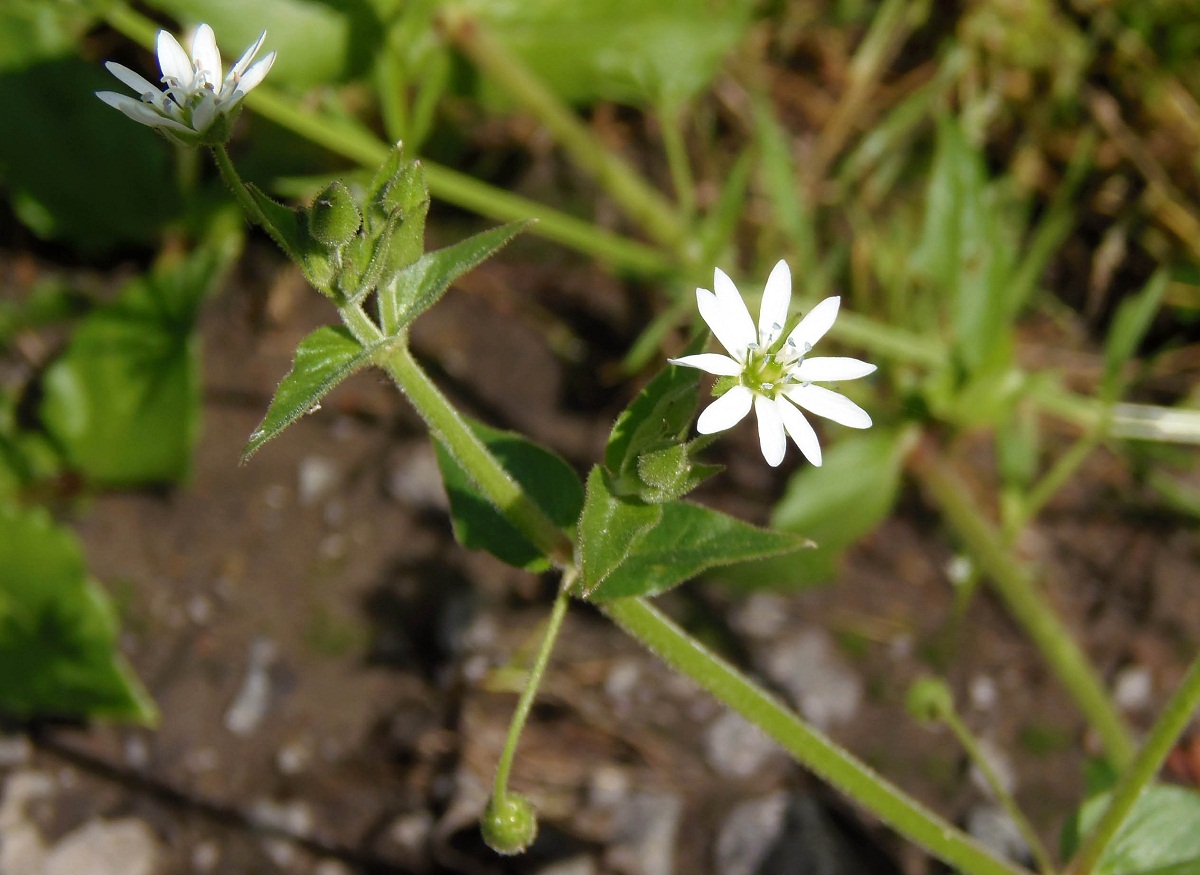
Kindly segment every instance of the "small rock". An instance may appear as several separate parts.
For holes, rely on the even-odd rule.
[[[617,765],[599,765],[591,774],[587,787],[587,802],[590,807],[618,808],[630,792],[630,778],[626,771]]]
[[[33,751],[28,739],[24,734],[10,735],[0,736],[0,768],[11,768],[27,764]]]
[[[206,625],[211,619],[213,614],[213,607],[211,601],[205,596],[201,594],[193,595],[187,602],[186,607],[186,612],[189,618],[195,625],[200,626]]]
[[[631,658],[617,659],[611,666],[605,681],[605,694],[618,706],[628,706],[641,678],[641,666],[638,660]]]
[[[307,769],[313,760],[315,753],[315,745],[310,737],[302,737],[288,742],[277,751],[275,759],[277,769],[281,774],[291,776],[298,775]]]
[[[393,467],[388,480],[388,492],[398,503],[415,508],[428,508],[443,510],[448,509],[448,503],[433,447],[425,442],[411,444],[404,448],[401,460]]]
[[[975,807],[968,813],[966,825],[968,833],[987,848],[1008,859],[1025,864],[1033,863],[1032,855],[1029,848],[1015,823],[1001,807],[992,803],[986,803]]]
[[[764,797],[744,801],[736,805],[721,825],[715,848],[715,870],[723,875],[755,875],[777,840],[783,826],[788,803],[787,793],[780,791]]]
[[[354,875],[353,871],[344,863],[339,860],[331,859],[326,859],[319,862],[314,869],[313,875]]]
[[[109,821],[100,819],[90,821],[65,836],[50,852],[45,865],[45,875],[143,875],[152,875],[156,869],[160,852],[158,841],[146,822],[133,818]]]
[[[240,736],[249,735],[259,726],[266,715],[270,702],[271,690],[270,669],[277,655],[275,643],[266,639],[258,639],[251,644],[246,675],[240,690],[224,718],[224,724],[229,731]]]
[[[557,861],[537,871],[536,875],[594,875],[597,871],[595,859],[587,855],[580,855],[563,860]]]
[[[141,771],[148,767],[150,760],[150,751],[146,740],[139,734],[132,734],[125,739],[124,750],[125,762],[130,768]]]
[[[219,843],[214,840],[207,840],[199,843],[192,849],[191,860],[193,870],[201,875],[205,875],[215,870],[221,859],[221,852]]]
[[[55,790],[55,783],[49,775],[35,771],[17,771],[7,776],[3,801],[0,805],[0,873],[20,875],[45,872],[48,851],[35,822],[31,819],[29,809],[34,803],[51,798]]]
[[[605,855],[605,863],[612,869],[625,875],[670,875],[674,872],[675,844],[683,807],[681,797],[675,794],[646,792],[630,794],[616,813],[613,839]]]
[[[409,855],[416,855],[424,848],[435,825],[433,816],[430,811],[420,810],[397,818],[388,828],[387,833],[392,842]]]
[[[786,599],[776,594],[764,592],[757,592],[752,594],[737,606],[732,613],[731,622],[735,629],[750,638],[767,639],[777,636],[785,627],[789,620]]]
[[[1144,711],[1151,703],[1153,689],[1152,674],[1148,667],[1137,665],[1130,665],[1120,670],[1114,679],[1113,694],[1114,702],[1121,709],[1128,712]]]
[[[339,484],[340,474],[337,463],[330,458],[319,456],[308,456],[300,461],[297,472],[297,490],[301,505],[311,505],[327,495]]]
[[[1007,753],[987,737],[978,739],[980,752],[994,773],[999,784],[1006,794],[1011,795],[1015,793],[1017,783],[1015,770]],[[978,790],[993,799],[994,794],[981,769],[973,763],[970,770],[970,779]]]
[[[971,680],[968,693],[972,706],[982,711],[990,710],[998,700],[998,690],[995,680],[985,675],[977,675]]]
[[[764,666],[766,673],[786,690],[799,711],[818,728],[823,729],[852,720],[857,713],[864,694],[864,681],[837,653],[834,642],[824,630],[813,627],[783,641],[769,651]]]
[[[705,746],[708,762],[718,774],[729,777],[744,778],[755,774],[774,756],[779,753],[779,746],[757,727],[736,712],[727,710],[709,725],[705,734]]]
[[[260,827],[284,833],[288,836],[300,838],[309,836],[313,828],[313,816],[310,807],[299,800],[283,802],[262,798],[251,807],[250,818]],[[287,838],[271,837],[263,840],[263,848],[269,858],[281,869],[289,869],[294,866],[297,855],[296,845]]]

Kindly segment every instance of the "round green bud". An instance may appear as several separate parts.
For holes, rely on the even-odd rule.
[[[529,800],[520,794],[508,794],[499,799],[493,797],[489,802],[481,819],[481,833],[487,845],[500,855],[512,855],[523,853],[535,840],[538,828],[536,812]]]
[[[346,245],[358,232],[362,219],[358,206],[348,188],[339,181],[334,181],[319,194],[308,212],[308,226],[312,237],[327,247],[340,248]]]
[[[928,677],[917,680],[912,684],[908,692],[906,704],[910,713],[915,719],[925,722],[938,722],[953,713],[954,706],[952,693],[948,685],[939,679]]]

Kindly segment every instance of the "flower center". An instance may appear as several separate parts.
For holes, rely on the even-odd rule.
[[[773,399],[785,386],[798,382],[793,373],[802,361],[807,351],[801,352],[793,346],[776,342],[766,349],[757,344],[752,344],[747,350],[744,368],[741,375],[741,383],[756,393]]]

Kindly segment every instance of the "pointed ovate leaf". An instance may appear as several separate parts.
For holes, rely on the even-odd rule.
[[[669,589],[709,569],[733,563],[788,554],[813,546],[812,542],[799,535],[761,529],[714,510],[683,502],[670,502],[661,505],[661,519],[631,545],[622,562],[588,593],[589,600],[599,601],[632,596],[653,596]]]
[[[1155,784],[1146,788],[1096,866],[1091,871],[1096,875],[1188,875],[1200,871],[1200,794],[1191,789],[1173,785]],[[1063,834],[1064,858],[1070,857],[1106,810],[1111,794],[1106,793],[1089,799],[1065,827]]]
[[[816,549],[783,558],[750,563],[723,569],[716,575],[722,580],[743,588],[776,587],[801,587],[827,582],[835,576],[838,559],[849,546],[876,527],[890,513],[899,492],[903,462],[917,435],[914,430],[877,429],[845,436],[825,452],[822,467],[804,466],[791,478],[771,518],[772,528],[811,537],[817,544]]]
[[[589,474],[586,501],[579,523],[579,547],[581,558],[579,589],[584,596],[588,596],[602,586],[609,577],[628,557],[640,540],[659,523],[663,515],[662,504],[647,504],[635,499],[625,499],[615,495],[605,471],[596,465]]]
[[[62,356],[45,371],[41,416],[54,440],[62,447],[71,465],[93,482],[113,486],[184,479],[189,471],[201,417],[200,366],[196,322],[199,305],[220,276],[230,253],[204,248],[181,264],[135,280],[123,289],[116,300],[95,310],[81,322]]]
[[[263,420],[251,435],[241,457],[244,462],[264,444],[302,416],[317,408],[321,399],[342,380],[371,363],[373,356],[388,343],[382,341],[365,348],[343,327],[324,326],[315,330],[302,341],[297,349],[292,368],[280,384]]]
[[[701,371],[694,368],[670,365],[652,379],[617,418],[607,443],[604,460],[606,468],[621,483],[636,472],[639,456],[679,443],[686,437],[698,402]],[[700,352],[708,336],[703,334],[691,343],[681,356]]]
[[[566,533],[572,529],[584,505],[583,486],[570,466],[553,452],[515,433],[493,429],[479,422],[469,421],[471,429],[537,506]],[[509,565],[533,571],[542,571],[551,567],[548,559],[518,531],[480,494],[469,476],[441,443],[435,441],[435,450],[449,500],[454,532],[459,543],[466,548],[485,550]]]
[[[158,719],[155,706],[117,649],[117,618],[113,606],[98,585],[87,577],[79,544],[72,533],[54,523],[42,508],[22,509],[0,503],[0,637],[0,714],[22,720],[36,717],[105,718],[152,724]]]
[[[456,279],[473,269],[504,246],[527,226],[529,222],[514,222],[475,235],[448,247],[425,254],[415,262],[396,273],[384,278],[379,287],[382,322],[386,332],[393,335],[405,329],[413,320],[436,302]]]

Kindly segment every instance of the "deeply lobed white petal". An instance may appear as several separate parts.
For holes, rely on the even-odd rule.
[[[708,406],[701,414],[697,421],[697,431],[701,434],[709,434],[725,430],[737,424],[749,413],[755,396],[750,390],[742,386],[735,386]]]
[[[754,395],[754,406],[758,424],[760,447],[764,458],[771,467],[776,467],[782,462],[786,452],[786,440],[785,429],[779,408],[774,400],[761,395]]]
[[[877,369],[875,365],[857,359],[846,357],[818,357],[805,359],[792,373],[794,377],[801,382],[814,382],[837,381],[857,379],[872,373]]]
[[[139,97],[147,95],[156,95],[161,93],[160,88],[136,72],[125,66],[116,62],[106,62],[105,68],[123,83],[137,93]]]
[[[758,340],[754,324],[744,300],[729,276],[718,268],[714,272],[714,284],[713,291],[718,301],[728,330],[739,338],[742,346],[748,345]]]
[[[164,81],[172,80],[185,88],[190,88],[193,80],[193,72],[191,59],[173,35],[163,30],[158,32],[157,43],[157,54]]]
[[[211,94],[205,94],[200,103],[193,108],[191,121],[192,127],[198,133],[205,133],[215,120],[219,110],[215,96]]]
[[[191,56],[196,70],[207,74],[207,81],[215,87],[220,84],[222,77],[222,64],[213,29],[207,23],[202,23],[198,27],[192,43],[192,51]]]
[[[799,323],[789,336],[789,340],[797,349],[803,355],[816,344],[833,325],[837,315],[840,304],[840,297],[835,297],[825,299],[815,306]]]
[[[193,133],[190,128],[161,114],[150,105],[142,101],[120,93],[107,92],[96,92],[96,96],[109,105],[119,110],[133,120],[142,124],[153,127],[159,127],[184,133]]]
[[[254,64],[237,81],[234,94],[245,95],[260,83],[270,70],[276,57],[276,52],[273,51]]]
[[[784,398],[778,398],[773,402],[777,408],[784,427],[804,456],[811,464],[818,467],[822,465],[822,453],[818,437],[814,429],[801,412]]]
[[[708,373],[720,376],[739,376],[744,368],[742,364],[727,356],[715,353],[704,353],[668,359],[671,364],[700,369]]]
[[[786,320],[791,298],[791,278],[790,269],[785,261],[780,260],[773,268],[766,282],[760,308],[758,327],[760,343],[768,347],[781,332]]]
[[[745,316],[745,322],[728,318],[728,309],[713,292],[698,287],[697,292],[697,305],[702,317],[714,335],[734,359],[744,361],[747,348],[754,342],[756,337],[749,314],[740,298],[737,299]]]
[[[815,414],[849,427],[863,429],[870,427],[872,422],[868,413],[856,404],[841,394],[818,386],[792,386],[784,389],[784,395],[799,406]]]
[[[263,31],[258,38],[243,54],[230,69],[228,78],[232,79],[234,84],[245,74],[248,67],[262,45],[266,35],[266,31]],[[273,52],[267,57],[273,62],[275,53]],[[268,69],[271,64],[267,63]]]

